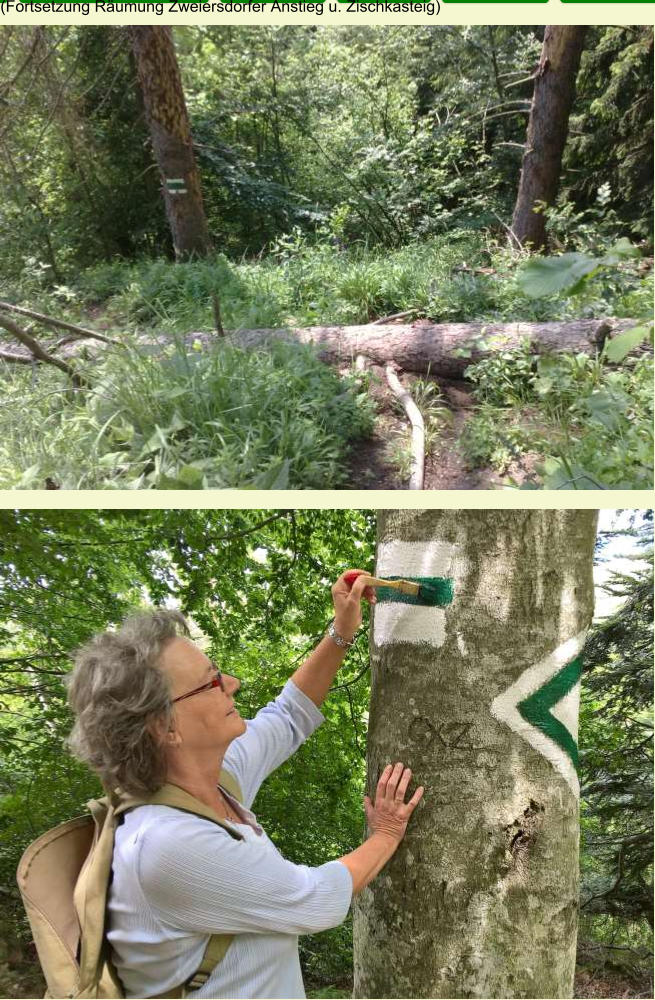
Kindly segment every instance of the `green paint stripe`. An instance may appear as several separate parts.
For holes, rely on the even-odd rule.
[[[453,582],[452,578],[430,577],[396,576],[386,575],[386,579],[391,580],[405,579],[421,584],[421,590],[418,596],[413,596],[401,593],[391,588],[381,587],[376,588],[377,602],[402,603],[424,606],[445,606],[451,603],[453,599]]]
[[[578,746],[569,730],[549,710],[573,688],[580,678],[582,671],[582,658],[578,657],[568,663],[544,685],[527,698],[517,704],[517,708],[524,719],[550,737],[569,757],[578,772]]]

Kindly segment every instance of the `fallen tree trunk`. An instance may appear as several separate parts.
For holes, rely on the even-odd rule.
[[[601,349],[606,339],[637,325],[637,321],[626,319],[590,319],[561,322],[526,323],[471,323],[339,326],[300,328],[239,330],[228,334],[228,340],[238,347],[251,348],[279,340],[317,345],[321,358],[331,362],[353,361],[359,353],[382,366],[394,360],[404,371],[451,376],[462,376],[467,366],[499,351],[515,348],[527,341],[535,354],[593,352]],[[191,333],[190,339],[199,336]]]

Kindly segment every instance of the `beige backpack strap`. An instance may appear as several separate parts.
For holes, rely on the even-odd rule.
[[[222,827],[235,839],[242,840],[243,836],[226,822],[222,821],[211,808],[180,787],[171,783],[166,783],[156,792],[144,800],[121,794],[121,802],[114,812],[117,815],[139,805],[164,805],[202,817]]]
[[[150,1000],[171,1000],[186,997],[188,993],[204,986],[213,970],[226,955],[234,936],[230,934],[217,934],[210,937],[205,950],[201,964],[194,975],[183,984],[173,988],[165,993],[157,995]]]
[[[237,781],[230,773],[223,769],[221,769],[219,780],[219,785],[240,803],[243,803],[243,795],[240,787]]]
[[[108,798],[92,800],[88,803],[95,823],[95,834],[91,852],[81,871],[74,890],[74,904],[80,926],[83,930],[79,959],[80,971],[80,992],[84,995],[86,990],[91,990],[96,982],[103,952],[106,902],[109,876],[111,869],[116,821],[112,804]]]

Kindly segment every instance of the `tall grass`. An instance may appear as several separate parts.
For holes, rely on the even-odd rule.
[[[267,350],[245,351],[225,344],[207,351],[198,340],[188,352],[180,341],[168,346],[112,351],[92,372],[92,388],[73,393],[57,374],[43,369],[37,385],[22,371],[5,371],[5,397],[0,418],[0,485],[4,488],[42,488],[48,479],[62,488],[326,488],[341,485],[348,472],[346,464],[350,442],[371,430],[372,418],[369,405],[353,379],[340,378],[303,346],[277,343]]]
[[[212,294],[219,294],[224,325],[229,329],[299,325],[355,324],[413,309],[436,322],[563,319],[575,315],[643,315],[652,296],[652,280],[644,281],[635,268],[597,279],[582,307],[567,300],[535,300],[523,295],[513,278],[523,258],[479,233],[461,230],[391,251],[356,246],[346,250],[327,242],[313,243],[299,235],[273,247],[271,253],[261,260],[230,263],[221,254],[206,260],[172,266],[169,261],[143,261],[132,264],[114,263],[90,269],[79,279],[71,293],[81,301],[103,302],[113,314],[138,323],[174,330],[207,329],[213,327]]]

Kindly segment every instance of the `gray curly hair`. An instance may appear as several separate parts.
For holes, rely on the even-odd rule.
[[[135,613],[126,619],[118,630],[97,634],[78,651],[68,683],[68,701],[77,718],[67,743],[73,753],[99,775],[105,790],[110,791],[118,787],[132,794],[152,793],[164,784],[166,772],[165,750],[151,732],[152,720],[162,718],[169,724],[172,714],[171,695],[166,675],[157,667],[165,643],[179,634],[189,635],[189,629],[184,616],[179,611],[158,609]]]

